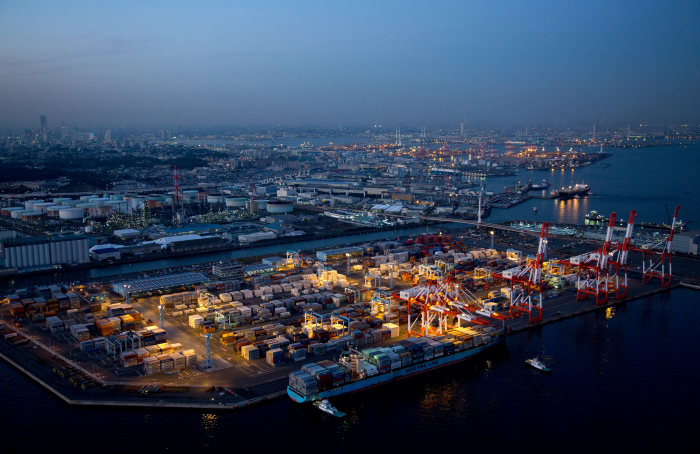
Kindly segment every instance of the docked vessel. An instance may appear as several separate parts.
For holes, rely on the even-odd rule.
[[[345,413],[340,411],[335,408],[327,399],[324,399],[319,401],[314,402],[314,404],[318,409],[335,417],[341,418],[347,415]]]
[[[495,346],[503,341],[504,332],[495,328],[482,326],[458,331],[451,331],[442,336],[425,336],[408,338],[391,347],[365,349],[361,351],[350,350],[342,355],[338,362],[324,361],[304,365],[300,370],[290,373],[287,391],[291,399],[299,403],[312,402],[363,390],[453,364],[470,358]]]
[[[527,359],[525,362],[532,367],[541,371],[547,373],[551,372],[551,369],[548,367],[541,361],[537,358],[530,358],[532,359]]]
[[[550,183],[543,179],[541,183],[532,183],[531,186],[531,190],[544,190],[549,188],[550,187]]]
[[[552,198],[556,198],[564,200],[573,198],[587,196],[590,192],[590,188],[588,184],[578,183],[574,185],[553,190],[550,194]]]
[[[594,226],[601,226],[607,224],[608,218],[594,210],[587,213],[584,217],[584,224]]]

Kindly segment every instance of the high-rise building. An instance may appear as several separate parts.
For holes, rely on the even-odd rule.
[[[40,122],[41,130],[44,131],[47,129],[47,119],[46,115],[40,115]]]

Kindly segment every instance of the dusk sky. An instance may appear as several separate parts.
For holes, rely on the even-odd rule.
[[[419,125],[449,125],[464,120],[470,125],[613,123],[675,123],[700,121],[700,1],[430,1],[221,1],[118,1],[28,1],[0,1],[0,127],[37,127],[39,114],[47,114],[50,125],[92,126],[340,125],[396,124]]]

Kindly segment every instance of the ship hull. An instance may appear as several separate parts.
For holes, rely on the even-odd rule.
[[[310,395],[303,395],[292,388],[288,386],[287,391],[290,398],[297,403],[313,402],[319,400],[364,390],[443,367],[471,358],[503,342],[503,338],[499,340],[485,345],[458,352],[450,355],[437,358],[420,363],[404,367],[388,372],[352,382],[330,389]]]

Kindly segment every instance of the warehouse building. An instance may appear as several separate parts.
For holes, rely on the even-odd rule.
[[[322,251],[318,251],[316,254],[317,258],[322,261],[333,260],[342,258],[362,256],[364,252],[364,249],[359,247],[346,247],[344,248],[334,249]]]
[[[114,292],[122,296],[126,297],[127,293],[130,295],[135,295],[158,290],[167,290],[190,286],[208,281],[209,279],[204,275],[200,273],[178,273],[159,277],[118,282],[112,285]]]
[[[89,263],[90,259],[88,239],[75,235],[64,235],[51,237],[29,237],[6,239],[0,247],[0,255],[3,265],[8,268],[28,268],[57,265],[73,265]]]
[[[212,269],[212,274],[217,277],[223,279],[233,279],[242,280],[244,273],[244,268],[243,264],[235,260],[225,262],[221,261],[213,264]]]

